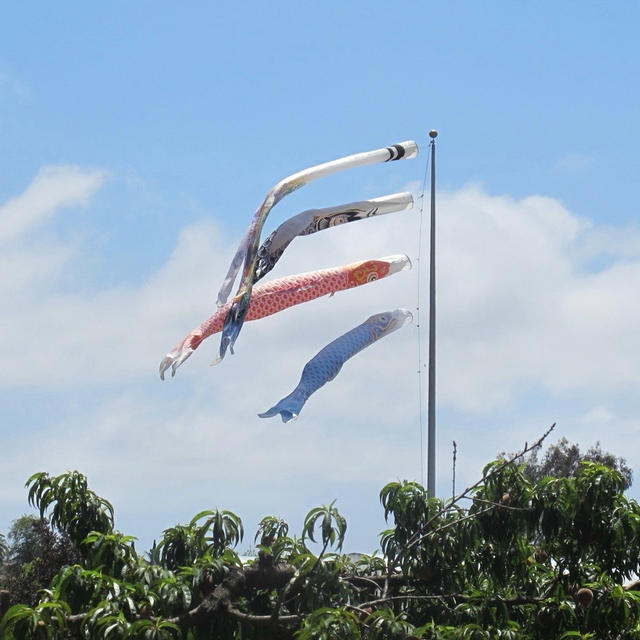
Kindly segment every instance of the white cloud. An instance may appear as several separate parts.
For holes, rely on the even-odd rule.
[[[592,262],[607,264],[612,260],[621,261],[628,258],[632,260],[637,259],[640,254],[640,227],[636,224],[623,227],[618,227],[599,225],[597,227],[590,225],[588,232],[582,236],[576,246],[577,256],[587,263]]]
[[[24,192],[8,201],[0,207],[0,245],[13,241],[53,216],[59,208],[72,206],[85,205],[103,183],[106,177],[105,172],[98,170],[87,171],[75,166],[50,166],[42,169]]]
[[[167,262],[145,282],[86,292],[58,289],[55,277],[70,267],[71,246],[57,245],[47,258],[31,243],[16,244],[3,260],[25,265],[21,293],[2,317],[0,348],[10,366],[0,370],[0,389],[72,397],[86,390],[100,390],[99,398],[82,401],[71,415],[52,417],[48,426],[20,431],[4,444],[8,480],[0,490],[14,500],[29,473],[43,468],[55,473],[77,467],[123,512],[145,514],[162,528],[215,504],[257,517],[270,510],[309,509],[320,499],[372,493],[394,478],[420,477],[419,462],[417,328],[409,325],[349,361],[337,378],[311,397],[297,422],[283,425],[279,419],[261,420],[255,417],[293,389],[305,362],[328,342],[377,311],[417,305],[418,276],[428,260],[416,261],[418,219],[415,211],[386,216],[296,239],[274,271],[272,277],[401,252],[410,254],[416,268],[359,289],[308,303],[243,327],[236,354],[214,369],[208,366],[219,344],[217,335],[204,342],[173,379],[161,383],[156,372],[161,358],[173,345],[214,310],[216,293],[238,240],[223,238],[214,224],[205,222],[183,229]],[[500,450],[512,450],[538,436],[549,423],[564,416],[568,435],[597,435],[599,425],[624,424],[624,436],[600,439],[604,447],[624,442],[634,428],[629,412],[618,403],[621,393],[637,393],[640,382],[638,363],[640,307],[640,257],[629,244],[621,257],[612,252],[608,265],[596,272],[585,269],[583,246],[598,247],[599,229],[548,198],[534,196],[521,200],[489,195],[477,186],[438,195],[438,395],[440,412],[455,411],[460,423],[443,425],[439,443],[440,469],[446,469],[450,437],[459,441],[459,485],[472,481],[480,466]],[[15,220],[27,216],[33,230],[66,203],[87,201],[103,179],[96,176],[77,191],[50,186],[49,198],[18,196],[9,203]],[[55,267],[45,289],[32,273],[38,271],[35,256]],[[525,402],[533,392],[544,394],[551,416]],[[554,397],[576,406],[573,416],[553,405]],[[427,278],[421,274],[421,306],[425,316]],[[640,461],[634,447],[612,451]],[[513,412],[520,413],[517,431],[512,426]]]
[[[586,392],[637,388],[640,382],[633,356],[640,340],[635,328],[640,320],[640,301],[636,294],[640,276],[640,259],[613,262],[597,274],[585,271],[575,248],[594,228],[549,198],[531,197],[518,202],[490,196],[473,187],[441,197],[439,251],[440,398],[451,407],[475,411],[488,410],[516,400],[523,387],[542,387],[554,393],[570,390]]]
[[[595,424],[600,426],[613,423],[616,417],[614,413],[607,407],[603,405],[599,405],[591,408],[584,414],[579,417],[579,421],[586,425],[590,425]]]
[[[533,195],[520,201],[488,195],[474,185],[454,193],[439,194],[438,233],[438,387],[440,403],[453,408],[482,413],[515,401],[523,388],[540,386],[552,392],[629,389],[638,387],[640,377],[635,376],[640,304],[635,294],[640,284],[640,260],[626,257],[593,274],[582,269],[578,248],[587,236],[598,237],[598,230],[551,199]],[[234,245],[223,241],[212,224],[201,224],[185,229],[167,263],[148,281],[138,286],[125,285],[88,294],[50,291],[16,304],[3,319],[9,336],[24,331],[33,337],[26,346],[9,340],[2,347],[15,364],[12,373],[0,373],[0,386],[49,386],[98,385],[146,375],[172,345],[212,311],[214,295]],[[344,293],[296,308],[257,323],[248,323],[238,343],[239,355],[261,348],[272,361],[311,355],[325,342],[374,313],[395,306],[416,307],[418,274],[416,269],[360,289],[357,295]],[[396,214],[295,240],[272,276],[403,251],[416,258],[416,212]],[[23,195],[10,202],[17,219],[23,210],[49,212],[71,199],[69,192],[86,199],[102,173],[85,174],[75,169],[74,176],[85,175],[84,188],[72,190],[53,185],[53,173],[49,172],[51,198],[33,206],[36,180]],[[184,365],[178,375],[209,361],[219,341],[213,337]],[[416,330],[408,329],[397,340],[410,352],[416,350]],[[27,250],[3,257],[39,269]],[[51,262],[63,269],[66,256],[64,246],[51,254]],[[421,303],[425,312],[427,278],[423,275]],[[28,287],[30,268],[18,270]],[[398,366],[417,367],[417,363],[402,363]],[[68,174],[60,181],[68,186]]]
[[[39,242],[28,245],[3,247],[0,251],[0,292],[10,303],[9,308],[25,297],[30,298],[44,287],[55,282],[74,254],[72,248],[51,242]],[[10,315],[12,311],[8,311],[6,315]]]

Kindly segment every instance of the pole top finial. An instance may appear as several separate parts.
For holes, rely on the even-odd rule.
[[[434,139],[436,138],[438,134],[437,130],[433,129],[429,131],[429,134],[430,138]]]

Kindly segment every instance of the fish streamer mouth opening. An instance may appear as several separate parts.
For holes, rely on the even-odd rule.
[[[369,320],[380,319],[380,316],[388,315],[389,316],[388,320],[382,319],[383,324],[381,327],[378,323],[378,327],[375,330],[379,338],[380,336],[386,335],[402,327],[406,322],[413,322],[413,313],[407,309],[400,308],[392,311],[384,312],[370,317]]]
[[[401,328],[404,324],[413,322],[413,316],[412,312],[407,309],[397,309],[391,313],[392,316],[387,331],[390,331]]]
[[[389,262],[389,275],[397,273],[401,271],[408,270],[412,270],[412,264],[410,259],[407,255],[403,254],[396,254],[394,255],[386,256],[379,259],[380,261]]]

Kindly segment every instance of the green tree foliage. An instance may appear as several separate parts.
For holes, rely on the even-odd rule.
[[[9,531],[0,586],[4,586],[12,594],[8,601],[35,604],[39,598],[39,591],[49,585],[52,579],[64,565],[77,562],[81,556],[64,533],[54,531],[46,520],[26,515],[14,521]]]
[[[487,465],[479,481],[451,500],[430,499],[420,484],[404,481],[387,484],[379,497],[389,528],[380,535],[381,552],[362,556],[342,555],[348,522],[333,503],[310,510],[299,538],[290,535],[287,523],[275,516],[264,517],[255,536],[259,556],[243,564],[234,550],[244,537],[241,519],[230,511],[211,510],[198,513],[188,524],[171,527],[146,558],[137,554],[131,538],[113,530],[112,510],[103,508],[108,503],[88,490],[78,473],[55,479],[59,486],[79,488],[60,492],[46,503],[37,497],[44,515],[57,512],[56,527],[75,539],[82,526],[64,500],[77,504],[80,495],[88,501],[83,512],[108,514],[92,520],[103,528],[88,532],[76,546],[81,558],[62,567],[34,602],[23,602],[8,609],[0,622],[0,637],[9,640],[99,638],[320,640],[513,639],[640,639],[640,593],[632,580],[640,571],[637,549],[640,542],[640,506],[624,495],[625,480],[619,471],[597,462],[582,461],[573,476],[530,480],[521,460],[533,447],[510,459],[499,459]],[[30,492],[37,496],[53,480],[43,473],[29,480]]]
[[[90,532],[110,533],[113,527],[113,506],[88,488],[86,477],[76,471],[54,477],[42,472],[34,474],[27,482],[29,504],[39,509],[41,518],[50,508],[50,520],[53,526],[65,532],[78,547]]]
[[[7,556],[8,550],[8,545],[5,536],[0,532],[0,566],[4,563]]]
[[[524,471],[525,475],[532,481],[537,481],[547,476],[560,477],[575,477],[579,471],[580,463],[584,461],[595,462],[619,471],[623,478],[625,491],[632,485],[633,473],[623,457],[619,457],[607,452],[603,452],[599,442],[582,454],[578,443],[570,443],[564,436],[556,444],[549,447],[541,458],[538,448],[531,452],[524,460],[526,464]]]

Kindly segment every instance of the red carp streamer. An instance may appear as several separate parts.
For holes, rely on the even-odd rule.
[[[271,315],[289,307],[303,303],[325,295],[331,295],[338,291],[359,286],[412,267],[410,261],[406,255],[401,254],[358,262],[336,267],[288,276],[255,286],[246,319],[255,320]],[[221,331],[231,302],[221,307],[208,319],[190,333],[165,356],[159,367],[160,376],[163,380],[165,372],[171,366],[173,376],[178,368],[206,338]]]

